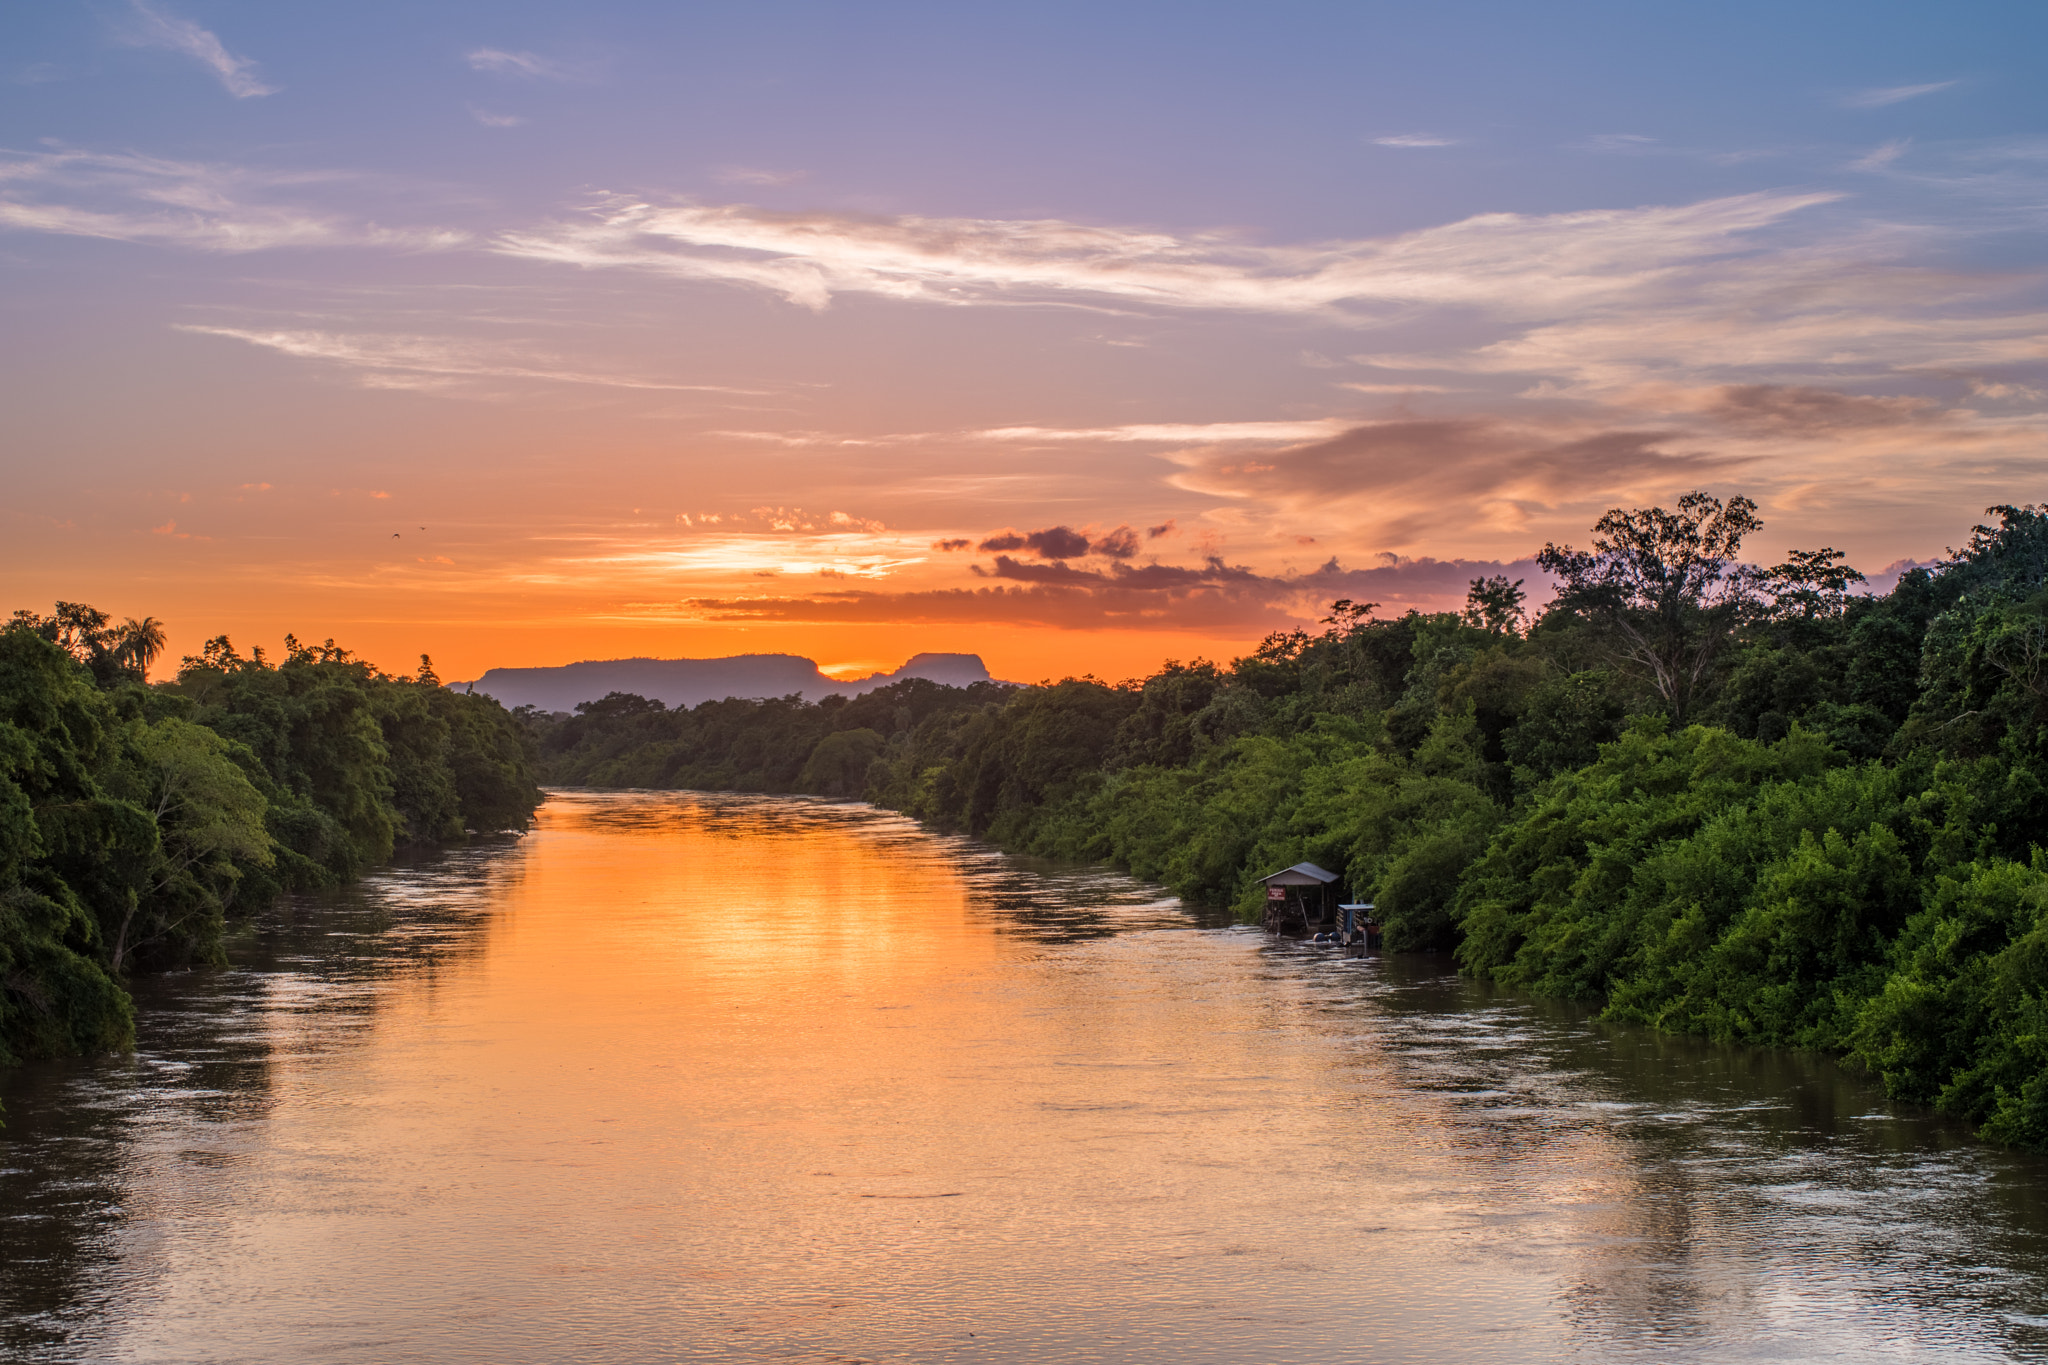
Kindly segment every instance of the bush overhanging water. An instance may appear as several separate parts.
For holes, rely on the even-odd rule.
[[[424,657],[415,677],[387,675],[332,644],[305,648],[289,637],[283,662],[241,657],[222,636],[185,661],[175,683],[146,686],[143,675],[162,645],[161,627],[151,619],[115,626],[91,607],[61,602],[52,616],[20,611],[0,634],[0,1062],[120,1049],[134,1042],[134,1012],[124,982],[136,973],[222,962],[225,925],[286,891],[342,883],[406,846],[445,844],[477,832],[523,827],[539,803],[532,732],[492,700],[444,690]]]

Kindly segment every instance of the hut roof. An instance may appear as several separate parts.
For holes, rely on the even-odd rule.
[[[1311,863],[1304,862],[1258,879],[1266,885],[1323,885],[1336,882],[1340,874],[1331,872]]]

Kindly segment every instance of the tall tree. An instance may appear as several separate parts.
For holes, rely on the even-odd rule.
[[[1704,491],[1693,491],[1680,498],[1677,509],[1612,509],[1596,524],[1589,552],[1547,543],[1537,562],[1562,581],[1553,609],[1579,612],[1604,622],[1612,629],[1621,660],[1643,672],[1677,721],[1684,723],[1715,659],[1755,599],[1754,574],[1736,560],[1744,538],[1762,527],[1753,501],[1740,495],[1723,502]]]
[[[113,654],[118,662],[145,680],[149,669],[163,653],[167,640],[163,622],[153,616],[128,618],[117,628]]]
[[[1470,580],[1466,609],[1462,613],[1465,623],[1497,635],[1519,635],[1525,619],[1523,579],[1509,581],[1503,574]]]

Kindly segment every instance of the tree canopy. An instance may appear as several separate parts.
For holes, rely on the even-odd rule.
[[[114,625],[102,611],[67,601],[47,615],[19,610],[0,634],[0,1061],[122,1048],[133,1041],[134,1015],[124,983],[138,973],[221,962],[227,925],[288,891],[334,885],[404,846],[451,842],[475,832],[522,827],[539,802],[531,732],[494,701],[442,690],[426,662],[413,678],[386,675],[332,644],[307,649],[289,639],[282,664],[240,656],[224,636],[184,662],[175,682],[145,683],[164,646],[163,624],[151,616]]]

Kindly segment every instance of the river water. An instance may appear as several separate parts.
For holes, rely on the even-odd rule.
[[[386,871],[346,894],[297,900],[239,943],[236,968],[150,983],[134,1057],[25,1067],[0,1077],[0,1357],[24,1361],[270,1362],[1883,1360],[2048,1358],[2048,1163],[1986,1149],[1812,1059],[1669,1040],[1461,981],[1438,960],[1355,960],[1196,917],[1152,888],[1109,873],[1032,866],[859,805],[684,793],[554,793],[529,836]]]

